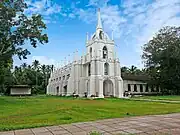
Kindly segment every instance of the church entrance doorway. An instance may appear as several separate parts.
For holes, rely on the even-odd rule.
[[[59,86],[57,86],[56,89],[56,95],[59,95]]]
[[[105,80],[103,83],[103,93],[104,97],[114,96],[113,95],[113,84],[111,80]]]
[[[67,86],[66,84],[63,88],[64,94],[65,95],[67,95]]]

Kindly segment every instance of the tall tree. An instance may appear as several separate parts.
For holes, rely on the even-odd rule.
[[[34,87],[33,92],[35,94],[45,94],[47,85],[48,85],[48,80],[50,76],[51,70],[51,65],[41,65],[37,60],[33,62],[32,65],[28,65],[24,63],[18,67],[17,65],[14,69],[13,76],[14,80],[14,84],[20,84],[29,85],[33,87]],[[34,63],[39,63],[35,65],[38,65],[38,70],[34,66]]]
[[[143,50],[143,54],[142,58],[144,59],[145,65],[147,67],[148,71],[151,75],[152,81],[158,84],[165,90],[167,90],[174,94],[180,94],[180,45],[180,27],[163,27],[155,36],[155,37],[146,44],[144,45]]]
[[[1,0],[0,5],[0,38],[0,58],[5,60],[7,56],[10,57],[15,54],[17,54],[21,60],[21,58],[26,58],[26,55],[30,54],[29,50],[22,48],[25,43],[25,41],[29,40],[31,45],[36,48],[38,42],[42,44],[47,43],[48,39],[47,35],[43,33],[43,30],[46,29],[46,25],[43,23],[41,15],[33,15],[30,17],[24,14],[24,10],[29,7],[27,7],[26,3],[24,3],[24,0]]]
[[[135,74],[137,69],[137,67],[133,65],[129,68],[129,70],[131,74]]]
[[[28,8],[24,0],[1,0],[0,3],[0,55],[0,80],[1,78],[0,85],[0,89],[4,88],[5,82],[11,82],[7,80],[7,74],[9,75],[11,74],[10,70],[12,67],[13,62],[12,59],[13,56],[16,55],[21,59],[26,59],[26,56],[30,54],[29,50],[28,50],[24,48],[24,44],[28,42],[25,41],[30,41],[30,45],[32,45],[32,47],[37,47],[37,43],[43,44],[48,42],[48,39],[47,34],[44,34],[44,30],[46,29],[46,26],[42,20],[42,19],[41,15],[36,15],[28,16],[24,13],[25,9],[27,9]]]

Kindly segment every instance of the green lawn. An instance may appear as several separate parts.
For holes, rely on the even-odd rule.
[[[137,100],[137,98],[142,99],[146,99],[159,100],[163,100],[176,101],[180,101],[180,96],[170,95],[166,95],[168,96],[145,96],[139,97],[135,97]]]
[[[180,112],[180,103],[167,103],[153,102],[135,101],[111,98],[112,99],[100,99],[96,100],[82,99],[64,98],[49,96],[22,97],[5,97],[1,96],[0,99],[0,131],[4,130],[8,130],[24,128],[52,125],[62,124],[76,122],[88,121],[107,118],[125,117],[130,116],[148,115],[153,114],[164,114],[169,113]],[[131,115],[127,115],[128,112]]]

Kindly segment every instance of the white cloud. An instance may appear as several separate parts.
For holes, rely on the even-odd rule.
[[[108,5],[110,6],[105,6],[101,9],[102,19],[104,23],[104,28],[107,32],[111,33],[110,32],[113,30],[115,34],[115,37],[120,37],[122,33],[120,28],[121,28],[122,25],[127,22],[126,18],[122,17],[118,7],[117,5],[113,6]]]
[[[75,18],[76,17],[75,14],[71,13],[68,15],[70,18]]]
[[[142,55],[142,50],[141,46],[148,42],[159,30],[160,29],[165,26],[180,26],[180,0],[152,0],[154,1],[148,0],[121,0],[121,5],[111,5],[109,0],[90,0],[88,6],[87,4],[86,9],[76,9],[77,16],[84,21],[88,23],[96,23],[96,16],[95,12],[98,6],[99,7],[101,8],[101,13],[105,31],[109,32],[109,34],[112,30],[114,31],[114,35],[116,39],[121,45],[126,46],[131,46],[140,57],[141,53]],[[138,62],[141,58],[139,57],[139,58]]]
[[[37,0],[35,1],[31,0],[27,0],[25,1],[28,7],[29,8],[25,10],[25,13],[29,15],[36,14],[40,14],[44,16],[45,17],[50,16],[52,16],[61,12],[61,6],[55,3],[50,0]],[[46,19],[45,18],[46,22],[51,23],[51,18],[49,17],[49,19]]]
[[[103,2],[104,1],[98,1],[102,5],[101,10],[101,16],[105,31],[109,33],[113,32],[111,31],[113,30],[115,34],[115,37],[120,37],[121,33],[122,35],[120,28],[127,20],[122,16],[118,6],[116,5],[107,5],[108,0],[106,2],[105,0],[103,5]],[[96,24],[97,19],[97,15],[96,13],[98,5],[97,5],[97,0],[91,0],[87,6],[94,6],[93,8],[91,7],[90,7],[86,9],[79,9],[75,8],[76,17],[77,15],[79,18],[80,19],[87,23],[94,23]],[[97,8],[94,8],[95,6]]]
[[[86,10],[82,9],[76,9],[76,14],[78,17],[80,19],[87,23],[91,23],[95,22],[96,18],[94,12],[95,10],[91,8],[90,8]]]
[[[53,59],[49,58],[45,56],[33,56],[31,60],[31,64],[34,60],[38,60],[41,64],[50,65],[55,65],[57,62]]]
[[[57,65],[57,61],[55,59],[49,58],[45,56],[29,56],[28,59],[19,60],[17,57],[13,57],[14,61],[13,65],[16,66],[18,66],[24,63],[27,63],[28,65],[32,65],[32,62],[36,60],[37,60],[41,63],[39,64],[52,65]]]
[[[154,34],[158,32],[158,30],[165,26],[169,25],[172,26],[176,26],[180,25],[180,16],[177,15],[180,13],[180,1],[175,0],[171,1],[167,0],[158,0],[152,3],[153,4],[146,5],[147,9],[146,12],[144,12],[132,17],[132,26],[139,30],[138,34],[137,32],[136,35],[137,41],[137,45],[140,46],[148,42],[154,35]],[[179,4],[176,3],[179,2]],[[135,31],[131,31],[133,32]],[[130,33],[132,34],[134,33]]]
[[[105,29],[109,32],[113,30],[114,30],[115,37],[120,39],[120,38],[128,36],[128,40],[130,37],[131,39],[136,41],[137,42],[133,44],[140,45],[142,45],[150,39],[154,34],[155,33],[164,26],[169,25],[176,25],[174,26],[180,25],[180,20],[179,22],[180,16],[177,15],[180,14],[180,1],[178,0],[172,0],[174,1],[166,0],[153,0],[153,2],[152,2],[145,0],[127,0],[122,2],[120,6],[107,4],[110,0],[90,0],[88,5],[86,6],[90,7],[85,10],[84,9],[80,9],[76,12],[79,17],[79,18],[88,23],[90,23],[95,22],[96,18],[95,9],[93,8],[101,7],[102,21],[103,19]]]
[[[90,6],[101,7],[105,5],[107,5],[107,3],[111,0],[90,0],[88,5],[86,6]]]

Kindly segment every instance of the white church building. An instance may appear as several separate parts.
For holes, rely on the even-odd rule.
[[[152,88],[148,88],[147,84],[142,80],[133,80],[124,78],[124,80],[122,79],[121,72],[120,62],[116,55],[115,44],[113,38],[113,34],[111,38],[104,31],[102,25],[100,11],[99,9],[98,13],[97,25],[95,33],[89,39],[87,35],[86,46],[86,54],[79,58],[76,54],[73,61],[67,65],[52,71],[47,88],[47,94],[52,95],[59,95],[64,96],[77,95],[81,97],[87,96],[88,97],[97,97],[102,98],[111,96],[121,98],[124,96],[124,91],[128,91],[132,93],[146,93],[153,92]]]

